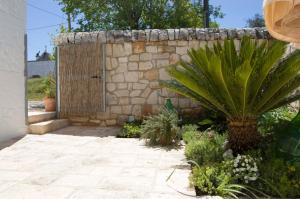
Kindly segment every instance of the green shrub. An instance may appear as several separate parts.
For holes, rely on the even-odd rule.
[[[188,142],[192,141],[196,139],[199,139],[200,135],[200,134],[197,130],[198,126],[196,125],[186,125],[182,127],[182,137],[185,143],[190,143]]]
[[[154,145],[159,145],[157,144],[164,146],[175,144],[177,144],[181,137],[180,136],[180,130],[178,126],[178,116],[177,112],[173,111],[169,111],[165,107],[160,114],[148,117],[145,121],[144,119],[141,129],[141,137],[145,139],[147,143],[147,144]]]
[[[129,138],[140,138],[141,134],[141,128],[139,123],[137,122],[135,123],[128,123],[124,124],[123,128],[121,129],[121,133],[117,135],[119,136],[116,137]]]
[[[43,84],[45,85],[44,92],[45,97],[50,98],[55,98],[56,94],[56,82],[53,76],[54,75],[48,75],[48,76],[45,80],[44,78]]]
[[[210,166],[196,167],[195,166],[192,172],[192,176],[190,180],[192,185],[196,186],[197,195],[215,195],[224,196],[229,195],[227,188],[232,184],[233,180],[233,179],[229,171],[231,169],[227,167],[226,161],[225,163],[221,163]]]
[[[187,143],[185,150],[185,154],[188,160],[191,160],[196,162],[197,164],[202,165],[212,164],[214,163],[221,162],[223,159],[222,154],[223,156],[224,150],[223,145],[225,141],[226,137],[225,135],[221,135],[216,133],[208,132],[202,132],[201,134],[201,138],[199,139],[193,139],[195,140]]]
[[[265,183],[262,183],[259,185],[262,191],[263,190],[268,194],[272,196],[280,196],[279,194],[285,197],[294,198],[300,197],[300,167],[290,162],[285,161],[283,158],[272,158],[267,160],[266,160],[261,164],[260,169],[261,178],[263,179],[273,186],[273,188]]]
[[[274,131],[274,129],[281,125],[290,121],[296,116],[297,112],[287,106],[284,106],[279,108],[268,112],[264,114],[260,117],[258,121],[259,131],[262,133],[269,133],[273,131]]]

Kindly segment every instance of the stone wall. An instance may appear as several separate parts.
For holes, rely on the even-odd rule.
[[[211,47],[218,40],[223,40],[227,38],[233,38],[237,48],[239,48],[240,40],[244,35],[248,35],[255,39],[261,40],[270,38],[268,32],[263,29],[234,29],[230,30],[224,29],[172,29],[168,30],[123,31],[92,32],[90,33],[75,33],[63,34],[57,37],[55,41],[57,45],[69,45],[75,43],[100,41],[106,44],[105,61],[106,59],[106,112],[97,114],[88,118],[69,118],[74,122],[93,124],[104,126],[120,124],[127,120],[129,116],[133,116],[138,119],[145,115],[158,113],[160,109],[165,103],[166,98],[170,98],[177,109],[183,112],[189,112],[191,113],[201,111],[201,107],[197,103],[176,94],[170,92],[166,89],[159,86],[159,80],[166,80],[170,79],[165,69],[168,65],[177,63],[180,59],[189,60],[187,53],[188,49],[203,47],[207,45]]]

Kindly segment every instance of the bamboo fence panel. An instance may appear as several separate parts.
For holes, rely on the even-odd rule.
[[[61,46],[59,52],[59,65],[60,97],[60,117],[85,116],[95,116],[97,112],[101,112],[103,109],[103,79],[102,48],[100,43],[96,42],[92,43],[85,43]]]

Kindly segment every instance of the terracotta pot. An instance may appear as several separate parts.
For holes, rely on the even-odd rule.
[[[45,110],[47,112],[52,112],[56,111],[56,99],[54,98],[44,98]]]

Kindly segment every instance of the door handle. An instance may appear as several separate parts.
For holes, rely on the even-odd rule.
[[[91,76],[92,79],[100,79],[103,78],[99,75],[100,76],[97,75]]]

